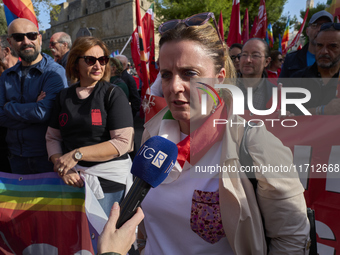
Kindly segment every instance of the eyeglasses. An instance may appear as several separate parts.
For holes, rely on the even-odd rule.
[[[101,66],[105,66],[108,62],[109,61],[109,57],[105,56],[100,57],[98,58],[91,56],[83,56],[78,58],[83,58],[86,64],[90,66],[96,65],[95,64],[97,60],[98,60],[98,61]]]
[[[319,28],[325,23],[312,23],[314,24],[309,24],[309,28],[310,27],[314,29]]]
[[[230,56],[231,60],[234,61],[237,59],[240,60],[241,55],[239,54],[235,56],[235,55]]]
[[[240,56],[242,58],[247,58],[249,57],[254,60],[259,59],[263,57],[264,57],[264,56],[257,54],[253,54],[241,53]]]
[[[193,26],[197,26],[204,25],[211,18],[213,19],[215,27],[222,45],[223,45],[223,41],[218,29],[218,27],[213,13],[211,12],[206,12],[204,13],[196,14],[192,16],[182,20],[178,19],[171,20],[164,23],[160,25],[158,30],[161,35],[162,35],[167,31],[175,28],[178,24],[183,23],[188,27]]]
[[[323,23],[320,29],[320,31],[322,31],[328,29],[333,26],[335,28],[333,29],[340,30],[340,23],[334,23],[330,22],[328,23]]]
[[[9,36],[14,38],[13,39],[17,42],[19,42],[23,41],[25,36],[30,40],[32,41],[36,40],[39,33],[35,32],[31,32],[27,33],[14,33]]]
[[[52,47],[53,47],[59,43],[61,44],[61,42],[51,42],[48,44]]]

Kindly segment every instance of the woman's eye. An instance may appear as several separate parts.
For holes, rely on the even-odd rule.
[[[196,74],[197,76],[197,72],[190,70],[186,71],[185,70],[185,75],[191,77],[195,76]]]
[[[161,74],[161,78],[164,79],[166,79],[170,77],[170,73],[166,72],[165,72]]]

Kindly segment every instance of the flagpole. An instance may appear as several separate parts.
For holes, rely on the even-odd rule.
[[[127,42],[120,53],[120,55],[122,55],[125,49],[131,40],[132,38],[132,36],[130,36]]]

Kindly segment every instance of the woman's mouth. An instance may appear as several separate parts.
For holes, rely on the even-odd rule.
[[[178,105],[184,105],[188,103],[186,102],[177,100],[173,102],[175,103],[173,104]]]

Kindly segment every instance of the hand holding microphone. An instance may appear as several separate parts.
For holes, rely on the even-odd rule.
[[[177,159],[178,150],[176,144],[160,136],[154,136],[149,139],[143,144],[135,157],[132,165],[131,172],[136,177],[134,182],[128,193],[120,205],[121,209],[120,214],[116,227],[119,228],[128,220],[133,216],[151,187],[155,188],[164,181],[171,171]]]

